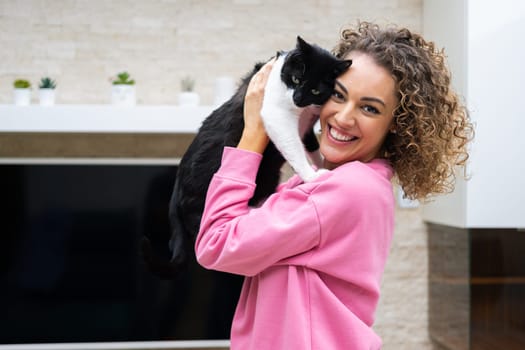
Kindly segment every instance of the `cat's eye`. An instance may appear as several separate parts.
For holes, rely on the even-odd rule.
[[[298,85],[300,82],[299,78],[298,78],[294,75],[292,75],[291,79],[294,84]]]
[[[313,95],[319,95],[320,93],[320,91],[316,89],[312,89],[311,92]]]

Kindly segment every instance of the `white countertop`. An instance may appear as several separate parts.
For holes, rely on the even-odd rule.
[[[108,105],[62,105],[46,106],[32,105],[28,106],[0,105],[0,132],[19,132],[98,133],[195,133],[203,121],[213,110],[213,106],[184,106],[162,105],[140,105],[129,107]]]

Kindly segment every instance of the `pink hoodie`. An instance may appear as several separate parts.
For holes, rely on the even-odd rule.
[[[351,162],[338,167],[310,183],[303,183],[296,175],[286,182],[257,209],[246,205],[254,192],[256,175],[262,155],[233,148],[225,148],[221,166],[210,183],[200,229],[195,246],[197,259],[204,267],[246,276],[232,325],[231,350],[289,350],[328,349],[375,350],[381,348],[381,340],[372,329],[379,293],[380,282],[392,238],[394,217],[394,200],[391,182],[392,170],[386,161],[377,159],[367,163]]]

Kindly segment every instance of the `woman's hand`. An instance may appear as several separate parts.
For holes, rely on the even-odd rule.
[[[262,154],[269,142],[269,138],[265,131],[263,122],[261,118],[261,111],[264,95],[264,90],[275,59],[273,59],[266,63],[251,79],[246,92],[244,103],[244,130],[237,148],[243,149],[256,152]]]

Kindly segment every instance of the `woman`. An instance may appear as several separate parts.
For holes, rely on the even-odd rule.
[[[296,175],[285,183],[257,209],[247,205],[255,186],[255,178],[262,154],[269,141],[260,118],[260,112],[266,81],[273,62],[268,63],[252,78],[245,99],[245,129],[237,148],[225,148],[220,168],[209,186],[205,209],[195,247],[198,260],[205,267],[247,276],[245,280],[232,325],[231,349],[379,349],[382,342],[372,329],[381,280],[394,228],[394,201],[391,179],[395,176],[409,198],[424,199],[430,195],[452,189],[451,176],[454,165],[464,165],[467,158],[466,146],[471,137],[472,129],[466,111],[450,87],[450,79],[441,52],[421,37],[405,29],[383,29],[368,23],[361,23],[357,29],[345,29],[335,51],[338,57],[353,60],[351,67],[338,78],[332,97],[320,110],[320,150],[324,158],[324,167],[331,170],[314,181],[304,184]]]

